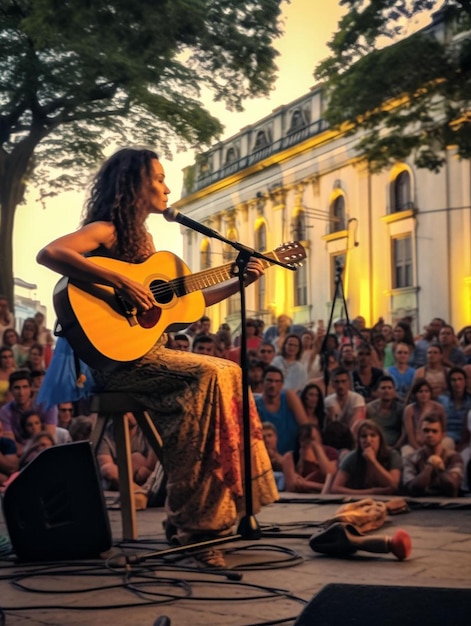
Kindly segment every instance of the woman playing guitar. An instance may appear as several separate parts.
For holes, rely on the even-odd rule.
[[[243,513],[242,398],[240,367],[228,360],[169,350],[162,336],[146,353],[136,359],[114,363],[112,370],[89,361],[96,378],[108,390],[120,390],[135,396],[149,411],[163,440],[163,462],[167,475],[167,529],[183,544],[228,534]],[[106,161],[95,176],[82,227],[78,231],[56,239],[38,253],[37,261],[80,285],[90,285],[113,294],[113,300],[124,304],[130,318],[129,327],[153,313],[157,306],[152,283],[135,279],[119,271],[120,265],[107,264],[106,258],[139,266],[156,253],[152,238],[146,227],[146,219],[151,214],[162,214],[166,208],[169,189],[165,182],[164,169],[156,153],[146,149],[122,149]],[[251,397],[250,410],[253,460],[252,471],[254,510],[277,499],[277,493],[263,439],[260,421]],[[205,306],[210,306],[235,293],[238,288],[238,280],[234,278],[202,291]],[[208,566],[225,567],[223,556],[218,549],[210,549],[198,556]],[[248,265],[246,285],[256,280],[264,273],[259,260],[251,259]],[[110,318],[119,314],[110,306]],[[119,335],[109,339],[119,345]],[[89,255],[105,259],[102,264]]]

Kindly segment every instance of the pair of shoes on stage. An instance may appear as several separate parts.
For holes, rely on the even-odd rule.
[[[171,546],[186,545],[208,541],[216,537],[200,534],[178,534],[178,530],[176,526],[172,524],[167,520],[163,520],[163,524],[166,540]],[[192,552],[191,555],[195,560],[199,567],[211,569],[226,569],[226,564],[223,553],[220,549],[211,547],[206,549],[203,548],[199,551]]]

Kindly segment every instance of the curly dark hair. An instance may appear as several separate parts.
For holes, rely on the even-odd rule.
[[[306,406],[306,399],[308,392],[312,389],[316,389],[318,393],[318,402],[315,409],[315,414],[318,419],[319,425],[319,430],[322,431],[324,427],[325,414],[324,397],[320,388],[317,384],[313,383],[307,383],[300,393],[300,399],[304,407]]]
[[[138,262],[144,260],[149,255],[147,230],[144,224],[146,209],[144,197],[150,183],[152,160],[158,160],[157,152],[143,148],[125,148],[118,151],[105,162],[95,176],[89,198],[86,204],[83,225],[98,221],[109,221],[114,225],[117,237],[117,253],[122,260],[130,262]]]

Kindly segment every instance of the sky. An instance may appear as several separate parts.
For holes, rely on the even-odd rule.
[[[313,72],[317,63],[328,55],[327,43],[336,29],[338,21],[345,9],[338,6],[337,0],[291,0],[291,4],[285,4],[283,13],[284,25],[284,35],[275,41],[275,46],[281,55],[277,58],[278,76],[270,96],[245,102],[245,112],[235,113],[227,112],[221,103],[205,102],[210,112],[221,120],[225,127],[223,140],[235,134],[244,127],[271,113],[274,108],[287,103],[308,92],[315,83]],[[52,292],[60,276],[39,265],[35,261],[37,251],[54,238],[78,229],[85,195],[80,192],[64,193],[48,201],[45,209],[38,201],[35,189],[30,189],[26,203],[18,207],[15,220],[14,241],[14,276],[37,285],[36,297],[47,307],[47,324],[52,327],[55,317],[52,304]],[[166,222],[159,216],[151,216],[148,228],[153,236],[157,249],[169,250],[180,256],[182,255],[182,241],[179,224]],[[194,162],[194,153],[190,151],[175,155],[174,159],[163,163],[166,171],[166,181],[171,191],[170,202],[179,200],[183,182],[182,169]]]

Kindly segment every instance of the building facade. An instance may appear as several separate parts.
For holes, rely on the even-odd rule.
[[[345,305],[350,318],[361,314],[371,326],[381,317],[390,324],[407,315],[412,317],[414,332],[420,332],[433,316],[442,317],[458,329],[471,322],[471,163],[456,157],[453,146],[447,151],[446,164],[438,174],[414,167],[410,161],[401,162],[378,174],[372,174],[354,148],[359,138],[331,131],[323,119],[324,100],[321,87],[314,87],[311,91],[214,146],[186,170],[183,195],[175,206],[188,216],[219,231],[229,240],[239,241],[257,250],[274,250],[281,242],[300,241],[307,254],[303,267],[294,272],[275,266],[267,270],[264,278],[247,288],[247,314],[260,317],[270,324],[281,313],[288,313],[295,322],[310,325],[333,316],[345,316]],[[194,272],[231,262],[235,255],[230,245],[183,228],[185,259]],[[237,328],[240,307],[237,295],[209,310],[215,327],[225,321]]]

